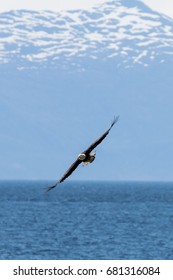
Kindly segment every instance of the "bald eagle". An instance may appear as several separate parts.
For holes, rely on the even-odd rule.
[[[59,184],[63,182],[66,178],[70,176],[77,167],[82,163],[84,164],[82,165],[86,165],[93,162],[95,160],[96,152],[93,151],[103,140],[108,134],[111,129],[118,120],[119,118],[119,116],[117,116],[112,122],[110,128],[101,136],[95,141],[85,150],[81,153],[79,154],[76,160],[65,173],[59,180],[55,182],[56,183],[48,188],[47,187],[47,192],[51,190],[57,186]]]

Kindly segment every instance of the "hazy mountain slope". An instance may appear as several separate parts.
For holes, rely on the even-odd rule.
[[[172,161],[173,155],[172,144],[173,136],[169,121],[173,118],[172,107],[173,101],[172,90],[173,86],[172,71],[173,36],[173,24],[171,20],[152,11],[138,1],[134,1],[130,6],[128,1],[110,1],[87,12],[81,10],[70,12],[56,13],[52,12],[16,11],[1,14],[0,21],[0,82],[1,86],[0,97],[0,120],[1,178],[54,178],[63,174],[79,152],[85,148],[96,138],[107,129],[114,115],[120,114],[120,120],[116,127],[112,130],[110,136],[97,150],[97,158],[93,165],[80,169],[73,175],[72,179],[147,179],[172,180]]]

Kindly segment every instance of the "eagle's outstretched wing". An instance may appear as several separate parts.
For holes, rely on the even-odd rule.
[[[111,124],[110,128],[100,137],[93,143],[89,146],[89,148],[85,150],[82,154],[85,154],[86,156],[87,157],[94,148],[99,145],[108,134],[111,129],[118,120],[119,117],[117,116],[118,117],[114,118],[113,122]],[[82,161],[83,160],[77,159],[70,167],[65,173],[62,178],[61,177],[58,181],[57,180],[55,184],[46,189],[47,192],[51,190],[56,187],[59,183],[63,182],[66,178],[70,176],[72,173],[78,166]]]
[[[51,190],[56,187],[59,183],[63,182],[66,178],[70,176],[72,173],[78,166],[81,162],[81,160],[77,159],[70,167],[65,173],[62,178],[61,177],[58,181],[57,180],[55,184],[46,189],[46,193],[47,192]]]
[[[89,149],[86,149],[83,153],[87,155],[97,146],[101,143],[108,134],[111,129],[118,120],[119,118],[119,116],[117,116],[112,122],[110,128],[100,137],[87,148]]]

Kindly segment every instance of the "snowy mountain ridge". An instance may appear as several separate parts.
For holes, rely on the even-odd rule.
[[[47,11],[38,12],[21,10],[0,14],[0,82],[1,86],[0,99],[0,131],[1,163],[0,161],[1,179],[55,179],[61,176],[75,159],[77,154],[83,150],[106,130],[114,115],[120,115],[120,120],[108,139],[98,148],[97,159],[94,164],[86,169],[81,168],[73,174],[72,179],[121,180],[173,180],[172,167],[173,152],[172,147],[173,135],[170,122],[173,118],[172,106],[173,102],[172,90],[173,86],[172,72],[173,36],[173,20],[152,11],[139,1],[115,0],[101,4],[90,10],[65,11],[58,13]]]
[[[104,4],[97,6],[89,11],[80,10],[72,11],[64,11],[60,13],[48,11],[31,11],[19,10],[1,14],[0,23],[0,64],[14,63],[18,69],[38,67],[47,65],[55,67],[61,66],[65,68],[69,65],[85,70],[85,65],[84,61],[104,61],[111,60],[118,66],[123,64],[126,68],[136,64],[147,66],[151,63],[156,60],[161,63],[170,58],[173,53],[173,25],[171,20],[150,10],[139,1],[133,1],[133,5],[129,6],[125,0],[120,1],[110,1]]]

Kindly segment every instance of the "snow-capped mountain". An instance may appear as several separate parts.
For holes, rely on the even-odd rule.
[[[114,62],[116,66],[123,65],[126,67],[131,67],[136,64],[149,65],[154,61],[162,63],[166,60],[172,59],[173,49],[173,21],[152,11],[139,1],[134,1],[129,5],[130,1],[120,0],[106,2],[106,3],[98,5],[89,11],[82,10],[57,12],[45,11],[40,12],[21,10],[13,11],[1,14],[0,21],[0,64],[15,63],[19,69],[37,67],[49,65],[66,68],[70,65],[85,71],[86,64],[90,62],[98,61],[110,61]]]
[[[0,14],[0,152],[1,156],[0,167],[1,172],[0,178],[15,179],[29,179],[52,178],[60,177],[73,161],[78,153],[82,151],[109,127],[110,122],[114,115],[120,115],[120,120],[115,128],[111,132],[111,136],[98,150],[97,157],[92,167],[82,168],[73,175],[71,179],[152,180],[173,180],[172,166],[173,162],[173,151],[172,147],[173,137],[172,126],[173,112],[172,108],[173,98],[172,90],[173,86],[172,70],[173,60],[173,24],[172,20],[151,10],[139,1],[115,0],[96,6],[90,10],[65,11],[58,13],[47,11],[40,12],[20,10]]]

